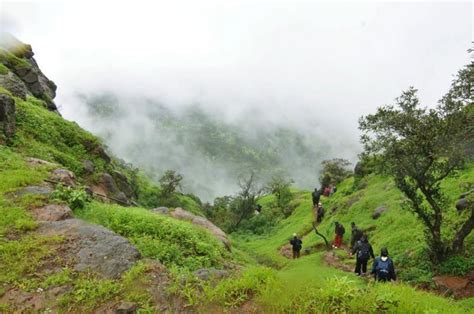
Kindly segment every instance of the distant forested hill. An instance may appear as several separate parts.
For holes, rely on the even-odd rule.
[[[313,134],[306,134],[294,128],[258,122],[254,117],[226,123],[222,117],[210,114],[198,105],[192,105],[176,110],[172,110],[155,101],[143,99],[131,102],[120,100],[112,94],[91,95],[79,97],[87,109],[87,128],[103,137],[111,149],[135,164],[146,169],[157,178],[167,169],[174,169],[185,177],[185,190],[197,194],[204,199],[211,200],[216,196],[235,193],[238,176],[255,170],[262,182],[276,174],[288,176],[294,180],[297,186],[310,188],[316,185],[321,161],[330,157],[330,145],[320,137]]]

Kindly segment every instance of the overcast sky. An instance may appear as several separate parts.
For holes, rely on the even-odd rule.
[[[59,86],[57,100],[65,117],[81,122],[81,114],[72,96],[77,92],[87,92],[108,89],[133,96],[142,95],[152,96],[174,106],[195,101],[229,116],[255,108],[266,109],[266,119],[299,124],[306,127],[315,124],[327,127],[327,132],[338,132],[351,143],[358,141],[357,120],[360,115],[371,112],[379,105],[390,103],[405,89],[412,85],[419,89],[422,103],[432,106],[448,88],[453,74],[469,61],[468,49],[473,38],[473,8],[470,2],[459,3],[451,2],[342,3],[338,2],[317,3],[286,1],[156,1],[100,2],[68,1],[62,4],[37,1],[33,3],[1,1],[1,28],[12,33],[25,42],[32,44],[41,68]]]

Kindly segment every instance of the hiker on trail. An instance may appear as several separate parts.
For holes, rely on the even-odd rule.
[[[292,245],[293,259],[298,258],[300,257],[300,253],[302,246],[302,240],[301,240],[298,238],[296,233],[293,234],[293,238],[294,239],[290,240],[290,244]]]
[[[259,204],[257,204],[256,207],[255,211],[255,215],[259,215],[260,214],[262,210],[262,206]]]
[[[355,245],[361,238],[363,234],[362,230],[359,229],[354,222],[351,222],[351,230],[352,228],[351,237],[350,248],[353,249]]]
[[[312,193],[312,196],[313,208],[316,207],[316,206],[319,202],[321,195],[321,193],[316,187]]]
[[[367,271],[367,264],[370,257],[375,258],[372,246],[369,243],[366,235],[363,235],[359,241],[355,245],[350,254],[356,254],[356,264],[355,273],[359,276],[364,275]]]
[[[333,246],[333,248],[338,248],[341,246],[343,238],[344,232],[345,234],[345,229],[342,224],[338,223],[340,222],[335,222],[335,238]]]
[[[322,220],[324,216],[324,209],[321,202],[318,203],[317,212],[317,221],[319,224]]]
[[[396,275],[393,262],[388,256],[388,252],[387,248],[381,248],[381,256],[376,258],[373,265],[372,272],[374,276],[375,280],[384,282],[393,280],[396,281]]]

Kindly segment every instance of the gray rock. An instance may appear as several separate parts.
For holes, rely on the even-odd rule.
[[[114,195],[118,193],[119,191],[119,190],[116,185],[115,181],[112,176],[108,173],[103,173],[102,178],[102,182],[107,191],[105,192],[109,195]]]
[[[136,303],[131,302],[127,302],[121,301],[116,308],[115,313],[120,314],[134,314],[138,308],[138,304]]]
[[[125,205],[129,205],[130,203],[127,197],[124,192],[120,192],[122,191],[118,192],[116,196],[115,197],[119,202],[120,204]]]
[[[46,186],[29,186],[22,188],[11,193],[14,197],[21,197],[28,194],[49,196],[53,191],[52,187]]]
[[[25,100],[28,93],[28,89],[24,82],[12,72],[9,72],[5,75],[0,75],[0,86],[2,86],[9,91],[15,96]]]
[[[93,174],[95,171],[95,167],[93,163],[89,160],[85,160],[83,163],[84,169],[87,174]]]
[[[225,278],[229,276],[229,272],[225,270],[219,270],[211,268],[203,268],[205,269],[200,269],[194,272],[193,275],[198,278],[206,281],[212,279],[220,279]]]
[[[25,75],[20,78],[27,84],[32,84],[36,82],[38,82],[38,74],[32,69]]]
[[[169,214],[177,219],[189,221],[194,224],[202,227],[210,231],[212,235],[222,242],[226,248],[226,249],[231,250],[231,243],[226,234],[222,230],[207,219],[203,217],[195,215],[181,208],[177,208]]]
[[[383,213],[387,211],[389,209],[385,206],[379,206],[374,212],[372,215],[373,220],[374,219],[378,219],[382,214]]]
[[[129,198],[133,198],[136,196],[135,193],[130,184],[127,177],[125,175],[118,171],[113,171],[112,175],[119,190],[125,193],[126,197]]]
[[[106,278],[118,278],[122,273],[130,268],[140,257],[138,250],[126,239],[103,227],[98,225],[93,225],[78,219],[69,219],[67,220],[41,223],[38,229],[40,234],[51,235],[58,235],[64,237],[68,246],[65,251],[72,262],[75,270],[80,272],[91,270]]]
[[[165,215],[169,214],[169,208],[165,207],[157,207],[159,208],[154,208],[150,210],[154,212],[156,213]]]
[[[469,206],[469,202],[466,198],[462,198],[457,201],[455,206],[458,211],[462,211],[468,208]]]
[[[76,178],[73,172],[70,171],[65,169],[55,169],[54,171],[53,169],[51,176],[51,180],[60,182],[68,186],[75,186],[76,184],[75,182]]]
[[[15,111],[16,111],[14,99],[9,96],[4,94],[0,94],[0,137],[4,136],[7,141],[14,135],[16,127],[16,116]]]
[[[34,216],[36,220],[43,221],[58,221],[68,219],[72,217],[72,210],[66,205],[62,205],[52,204],[40,208],[36,208],[32,210]]]
[[[53,166],[56,164],[47,161],[31,157],[28,157],[25,159],[27,163],[31,166],[39,166],[43,165],[48,166]]]

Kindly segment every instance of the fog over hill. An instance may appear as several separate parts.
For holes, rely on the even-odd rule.
[[[405,89],[412,85],[419,89],[422,103],[431,107],[447,91],[452,75],[469,61],[468,49],[472,40],[472,6],[471,2],[449,3],[325,3],[242,1],[232,3],[212,1],[134,2],[110,2],[20,3],[4,1],[0,4],[1,27],[35,47],[35,58],[59,87],[56,101],[63,115],[104,138],[114,153],[158,176],[166,169],[174,169],[183,174],[186,180],[185,188],[206,199],[235,192],[237,175],[253,169],[262,170],[262,177],[277,172],[287,172],[300,187],[313,188],[317,181],[319,164],[322,159],[341,157],[355,161],[359,151],[357,121],[360,116],[373,111],[377,106],[389,103]]]

